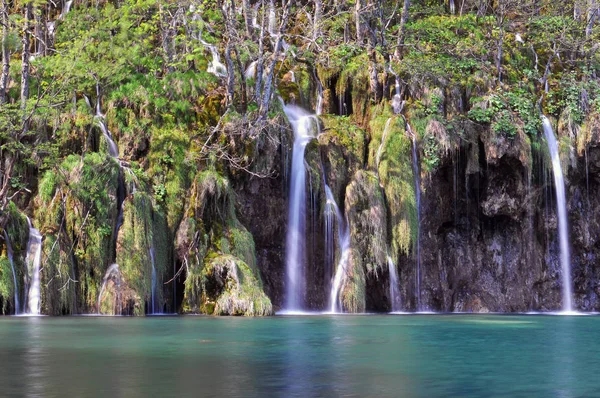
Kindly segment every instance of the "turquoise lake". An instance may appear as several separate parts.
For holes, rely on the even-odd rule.
[[[337,397],[600,397],[600,316],[488,315],[393,315],[323,316],[281,316],[266,318],[162,317],[133,318],[89,317],[42,318],[8,317],[0,319],[0,396],[80,397],[85,396],[110,397],[190,396],[199,397]]]

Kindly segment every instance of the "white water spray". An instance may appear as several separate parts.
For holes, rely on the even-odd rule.
[[[156,291],[156,275],[155,260],[155,256],[154,247],[150,247],[150,255],[152,268],[151,279],[152,277],[151,294],[151,313],[154,314],[156,313],[155,309],[156,297],[155,295]]]
[[[342,312],[342,307],[339,296],[343,283],[343,277],[346,272],[346,267],[349,259],[350,251],[350,235],[349,226],[345,223],[340,210],[329,187],[325,183],[325,189],[327,201],[326,206],[326,212],[329,207],[329,211],[336,215],[338,226],[338,243],[340,251],[340,259],[338,263],[332,285],[330,296],[330,311],[333,313]]]
[[[305,285],[305,260],[306,204],[306,173],[304,161],[304,156],[306,145],[317,136],[319,129],[318,119],[299,107],[291,105],[284,105],[283,109],[293,129],[295,138],[293,147],[288,228],[286,242],[286,294],[285,309],[289,311],[302,310],[304,305]]]
[[[29,218],[27,218],[29,229],[29,239],[27,244],[26,265],[31,283],[28,290],[28,308],[27,313],[33,315],[40,315],[40,268],[42,248],[42,236],[38,230],[34,228]]]
[[[383,149],[385,142],[389,129],[392,119],[391,117],[387,119],[382,136],[381,142],[376,155],[376,168],[378,169],[380,162],[380,160]],[[377,174],[379,174],[378,172],[377,170]]]
[[[416,135],[413,132],[410,126],[405,120],[406,128],[412,140],[412,163],[415,188],[415,195],[417,219],[417,228],[416,251],[416,284],[417,306],[417,311],[421,311],[421,275],[420,236],[421,217],[420,210],[421,193],[420,184],[420,174],[418,156]]]
[[[397,272],[396,267],[391,257],[388,254],[387,259],[389,269],[390,281],[390,285],[389,290],[391,306],[392,312],[397,312],[401,310],[401,303],[399,291],[399,287],[398,276]]]
[[[559,155],[558,145],[550,122],[547,117],[542,116],[544,133],[548,144],[549,151],[551,156],[554,176],[557,205],[558,222],[560,249],[560,258],[562,270],[562,291],[563,311],[568,312],[572,312],[572,286],[570,260],[570,252],[568,238],[568,224],[566,202],[565,184],[561,165]]]

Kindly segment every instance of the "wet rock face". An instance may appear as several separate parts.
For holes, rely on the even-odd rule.
[[[472,152],[467,145],[443,158],[439,167],[423,182],[421,238],[422,271],[421,300],[425,309],[444,311],[487,312],[541,311],[558,310],[562,307],[560,254],[557,235],[556,202],[551,170],[541,154],[533,154],[533,170],[529,170],[527,157],[520,151],[508,148],[504,141],[498,141],[499,148],[490,148],[488,143],[479,142],[486,155],[481,157],[479,170],[475,173],[470,172]],[[600,309],[598,278],[600,273],[596,260],[600,255],[598,238],[600,231],[597,215],[600,211],[599,187],[600,181],[593,177],[599,170],[600,148],[591,145],[588,149],[587,175],[584,153],[577,157],[575,167],[569,167],[567,190],[572,273],[575,305],[579,310],[592,311]],[[409,309],[415,309],[415,291],[414,266],[409,257],[401,262],[403,301]]]
[[[597,311],[600,307],[600,266],[598,262],[600,255],[600,182],[600,146],[594,141],[587,149],[587,166],[585,153],[577,158],[576,168],[572,170],[569,176],[569,185],[567,189],[568,211],[570,226],[570,239],[572,246],[572,267],[574,291],[574,304],[577,308],[588,311]]]

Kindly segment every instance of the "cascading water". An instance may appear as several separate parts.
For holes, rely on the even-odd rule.
[[[325,240],[324,244],[325,250],[324,256],[325,264],[325,270],[326,280],[329,280],[331,278],[332,270],[335,254],[334,227],[335,207],[335,202],[333,202],[327,198],[324,210],[324,217],[325,237],[324,235]],[[329,189],[326,185],[326,190]]]
[[[558,146],[551,123],[547,117],[542,116],[543,126],[544,132],[551,157],[554,176],[557,205],[558,222],[560,249],[560,258],[562,270],[562,289],[563,311],[568,312],[572,312],[572,287],[570,263],[570,252],[568,238],[568,225],[565,186],[563,174],[559,156]]]
[[[397,272],[396,267],[391,257],[388,254],[387,259],[389,269],[390,281],[390,285],[389,289],[391,306],[392,312],[396,312],[400,311],[401,306],[401,302],[399,292],[399,285]]]
[[[392,120],[392,118],[388,118],[386,122],[382,136],[381,142],[376,155],[376,164],[377,168],[378,168],[380,161],[381,156],[385,142],[388,132],[390,124]]]
[[[40,268],[42,248],[42,236],[38,230],[34,228],[29,218],[27,218],[29,229],[29,238],[27,246],[27,251],[25,263],[28,271],[31,285],[29,286],[28,293],[28,306],[27,313],[33,315],[40,315]]]
[[[110,132],[107,127],[105,123],[105,115],[101,112],[100,103],[100,89],[98,84],[96,87],[97,100],[96,101],[96,111],[95,116],[97,120],[102,133],[105,138],[107,142],[109,151],[109,155],[114,158],[118,158],[119,154],[118,147],[114,141]],[[86,102],[91,106],[89,99],[85,95]]]
[[[315,72],[315,79],[317,83],[317,97],[315,111],[316,115],[321,115],[322,111],[323,103],[323,87]]]
[[[340,257],[332,284],[330,296],[330,311],[333,313],[341,312],[342,307],[340,301],[339,294],[342,287],[343,277],[349,257],[350,251],[350,235],[349,226],[345,223],[341,213],[329,186],[325,184],[325,190],[327,201],[327,205],[332,213],[336,215],[338,226],[338,243],[340,250]]]
[[[293,129],[295,138],[293,146],[288,227],[286,242],[286,293],[285,310],[290,311],[302,310],[304,305],[305,283],[305,249],[306,215],[305,211],[306,205],[306,172],[304,160],[305,147],[318,133],[319,126],[317,118],[299,107],[291,105],[284,105],[283,109]]]
[[[420,251],[420,238],[421,240],[420,231],[421,220],[420,207],[421,194],[420,185],[420,174],[418,156],[416,135],[413,132],[410,126],[405,120],[407,130],[412,140],[412,163],[415,186],[415,195],[417,219],[417,228],[416,251],[416,284],[417,306],[417,311],[421,311],[421,272],[420,268],[421,264]]]
[[[151,276],[152,280],[151,291],[151,305],[150,307],[152,315],[156,313],[155,309],[156,297],[155,295],[156,291],[156,277],[155,258],[154,247],[150,247],[150,256],[152,268]]]
[[[14,264],[14,260],[12,248],[7,232],[4,229],[4,237],[7,248],[7,254],[9,262],[11,266],[13,276],[14,290],[14,295],[15,315],[19,314],[20,310],[18,287],[17,279]]]
[[[227,77],[227,69],[225,65],[220,61],[220,57],[216,46],[210,44],[203,40],[199,35],[198,39],[204,46],[210,50],[212,56],[212,60],[209,64],[207,68],[207,72],[212,74],[218,77]]]
[[[103,283],[97,300],[97,313],[101,315],[101,303],[103,294],[106,288],[107,283],[111,276],[115,276],[118,286],[120,283],[120,272],[118,264],[112,264],[107,270],[103,279]]]

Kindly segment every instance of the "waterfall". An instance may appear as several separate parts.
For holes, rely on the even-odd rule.
[[[396,312],[400,311],[401,304],[398,286],[399,286],[398,277],[396,267],[391,257],[388,254],[387,258],[389,270],[390,280],[390,285],[389,289],[391,306],[392,312]]]
[[[324,210],[324,245],[325,251],[324,255],[325,263],[325,270],[326,280],[330,279],[332,274],[331,270],[333,265],[335,254],[335,244],[333,235],[334,231],[334,217],[336,214],[335,207],[335,202],[333,202],[327,198]],[[325,185],[326,192],[330,188]]]
[[[420,268],[421,264],[420,251],[420,227],[421,223],[420,204],[421,199],[420,182],[420,175],[418,155],[416,135],[413,132],[410,126],[405,119],[406,128],[412,140],[412,163],[415,187],[415,195],[417,219],[417,228],[416,251],[416,285],[417,307],[417,311],[421,311],[421,272]]]
[[[338,243],[340,250],[340,257],[332,284],[330,296],[330,310],[332,313],[341,312],[342,307],[339,301],[339,294],[342,287],[343,277],[346,270],[346,266],[349,258],[350,250],[350,235],[349,226],[345,223],[341,213],[329,186],[325,184],[325,190],[327,202],[326,205],[326,212],[328,209],[330,213],[336,215],[338,227]]]
[[[212,74],[218,77],[227,77],[227,69],[225,65],[220,61],[220,57],[216,46],[210,44],[205,41],[199,36],[199,40],[204,46],[210,50],[212,56],[212,60],[209,64],[207,68],[207,72]]]
[[[31,283],[28,290],[28,309],[26,312],[33,315],[40,315],[40,268],[42,248],[42,236],[38,230],[34,228],[29,218],[27,218],[29,229],[29,239],[27,245],[27,251],[25,263],[26,265]]]
[[[391,117],[387,119],[382,136],[381,142],[376,155],[376,167],[377,175],[379,175],[378,169],[380,161],[380,159],[383,149],[389,128],[392,119]]]
[[[100,103],[100,89],[98,83],[96,86],[96,92],[97,96],[96,103],[96,108],[95,117],[101,130],[101,131],[107,142],[109,150],[109,155],[114,158],[118,158],[119,154],[118,147],[114,141],[110,132],[107,127],[105,123],[105,115],[101,112]],[[88,105],[91,109],[92,106],[88,97],[84,95],[85,100]]]
[[[562,270],[562,291],[563,311],[568,312],[572,312],[572,286],[570,264],[570,257],[568,237],[568,225],[565,186],[559,155],[558,145],[550,122],[547,117],[542,116],[544,133],[547,141],[552,162],[554,177],[557,205],[558,223],[560,247],[560,258]]]
[[[252,61],[246,69],[244,73],[244,75],[246,80],[253,79],[256,77],[256,73],[257,61]]]
[[[97,300],[97,313],[101,315],[101,303],[102,297],[106,287],[106,285],[111,276],[113,275],[116,277],[120,278],[120,273],[118,264],[115,263],[110,266],[107,270],[103,279],[103,283]],[[117,279],[117,286],[119,286],[119,279]]]
[[[150,249],[150,256],[152,268],[151,279],[152,277],[151,294],[151,313],[154,314],[156,313],[155,309],[156,297],[155,295],[156,291],[156,277],[155,258],[155,254],[153,245]]]
[[[15,315],[19,314],[20,309],[17,278],[16,275],[14,263],[13,253],[8,234],[4,229],[4,238],[6,243],[7,249],[7,254],[12,271],[13,276],[14,290],[14,295]]]
[[[450,12],[452,15],[455,15],[456,11],[455,3],[454,0],[449,0],[449,4]]]
[[[286,244],[286,296],[285,309],[289,311],[303,310],[305,288],[305,271],[306,193],[306,172],[304,160],[305,146],[318,134],[318,119],[297,106],[289,105],[284,105],[284,111],[293,129],[295,139],[293,146],[288,225]]]
[[[317,83],[317,95],[315,111],[316,115],[321,115],[322,113],[323,101],[323,87],[316,73],[314,73],[314,76]]]

